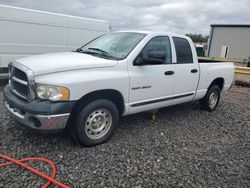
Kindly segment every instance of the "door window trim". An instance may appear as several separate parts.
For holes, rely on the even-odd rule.
[[[172,48],[174,47],[173,44],[172,37],[164,35],[158,35],[160,36],[155,36],[149,39],[149,40],[143,47],[134,59],[133,62],[133,66],[138,66],[134,64],[136,63],[134,63],[135,61],[139,56],[141,52],[142,52],[149,42],[155,38],[160,37],[164,37],[168,38],[170,47],[171,61],[171,63],[158,64],[154,64],[142,65],[145,66],[151,66],[168,65],[177,64],[173,62],[173,52]]]
[[[194,58],[192,48],[189,41],[185,38],[180,37],[176,36],[172,36],[173,44],[175,49],[176,63],[174,64],[194,64]],[[186,40],[188,43],[191,53],[192,57],[191,55],[192,59],[192,62],[188,63],[178,63],[178,60],[176,48],[174,40],[174,38]]]

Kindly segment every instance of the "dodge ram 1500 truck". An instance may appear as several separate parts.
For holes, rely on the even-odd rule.
[[[106,33],[73,52],[55,53],[32,56],[16,60],[9,64],[9,83],[4,89],[4,96],[5,104],[13,119],[24,127],[43,132],[55,132],[66,129],[79,144],[91,146],[106,142],[111,136],[118,124],[119,117],[144,111],[148,111],[195,100],[199,100],[201,108],[208,111],[214,111],[219,102],[221,92],[229,89],[232,83],[234,74],[234,67],[232,63],[210,62],[198,62],[196,51],[191,39],[185,36],[161,32],[129,31]]]

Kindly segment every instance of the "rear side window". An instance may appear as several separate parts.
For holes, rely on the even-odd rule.
[[[189,43],[188,40],[182,38],[174,37],[173,36],[173,40],[175,45],[177,60],[177,63],[193,63],[193,60],[192,51]]]

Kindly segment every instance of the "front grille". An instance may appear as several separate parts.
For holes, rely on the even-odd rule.
[[[11,82],[14,89],[20,94],[24,97],[26,98],[28,95],[28,87],[27,86],[20,83],[14,80],[11,81],[13,82]]]
[[[11,63],[10,65],[9,63],[9,79],[10,87],[13,93],[22,98],[26,100],[30,100],[34,99],[33,84],[34,86],[33,79],[33,75],[31,71],[25,67],[19,64],[15,65],[15,63]]]
[[[14,68],[14,76],[17,78],[27,82],[28,81],[26,73],[17,68]]]

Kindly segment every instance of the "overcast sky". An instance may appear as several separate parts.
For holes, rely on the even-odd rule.
[[[250,0],[87,0],[10,0],[0,0],[0,4],[15,6],[53,12],[85,17],[108,20],[113,30],[135,29],[146,30],[161,30],[183,34],[188,33],[196,33],[209,34],[210,26],[211,23],[222,24],[226,23],[235,24],[250,24]]]

